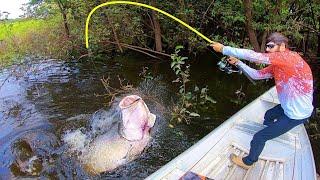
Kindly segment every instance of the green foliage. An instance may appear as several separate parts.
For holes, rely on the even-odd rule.
[[[234,103],[239,106],[241,106],[241,107],[247,103],[246,99],[246,95],[243,91],[242,88],[242,85],[241,88],[235,91],[237,92],[235,92],[236,98],[232,98],[230,101]]]
[[[63,57],[67,54],[67,46],[69,46],[68,42],[61,35],[60,27],[58,23],[61,20],[57,17],[54,17],[50,19],[31,19],[13,20],[4,21],[0,23],[0,67],[6,66],[11,64],[17,61],[25,56],[45,56],[49,57],[52,56],[56,58]]]
[[[21,20],[16,21],[8,20],[0,23],[0,67],[6,66],[12,63],[22,57],[23,57],[22,50],[21,42],[27,32],[34,28],[35,30],[39,30],[41,26],[45,23],[44,22],[33,20],[27,21],[29,20],[25,20],[21,21]]]
[[[187,82],[184,83],[188,82],[189,72],[189,66],[186,66],[185,72],[182,72],[181,68],[185,63],[185,61],[189,58],[185,57],[182,57],[178,55],[178,54],[182,48],[184,47],[180,45],[175,47],[175,53],[171,55],[172,62],[171,63],[171,68],[175,71],[175,75],[183,77],[181,78]]]
[[[12,36],[21,36],[25,35],[28,31],[32,30],[37,31],[44,27],[47,23],[45,20],[39,19],[34,19],[26,20],[22,19],[24,20],[14,20],[16,21],[11,20],[5,21],[0,23],[0,40],[2,40],[2,41],[8,38],[12,38]]]
[[[308,131],[309,137],[311,137],[312,140],[316,140],[320,139],[320,126],[319,122],[320,118],[320,108],[316,108],[315,110],[315,114],[311,117],[308,124],[306,124],[306,127]]]
[[[287,0],[283,1],[274,1],[252,0],[252,24],[260,45],[264,39],[263,35],[266,31],[268,33],[277,31],[281,32],[290,37],[292,47],[293,46],[300,46],[306,39],[306,31],[313,32],[317,29],[318,33],[320,29],[318,20],[320,16],[320,5],[318,1],[291,1]],[[248,38],[246,27],[245,28],[246,22],[245,11],[243,1],[237,0],[223,1],[219,0],[214,2],[211,10],[211,14],[216,28],[220,30],[211,35],[212,39],[218,40],[226,45],[253,48]],[[316,36],[311,36],[312,40],[316,40]],[[315,46],[311,46],[312,50],[316,51]],[[311,13],[312,9],[314,13],[314,18]],[[316,24],[313,23],[315,19]],[[311,26],[314,30],[310,29]]]
[[[198,30],[211,39],[218,41],[226,45],[251,48],[252,46],[249,40],[246,30],[246,21],[244,5],[242,0],[235,0],[225,1],[219,0],[215,1],[209,0],[200,1],[192,0],[181,0],[177,1],[171,0],[166,1],[152,0],[142,0],[138,2],[149,4],[153,3],[158,8],[164,10],[177,17]],[[88,13],[96,6],[105,2],[101,0],[93,1],[71,0],[30,0],[26,11],[27,17],[35,18],[31,29],[37,32],[39,28],[41,32],[49,34],[55,34],[55,38],[43,38],[44,44],[58,44],[63,42],[60,51],[47,47],[47,50],[34,48],[27,52],[34,54],[41,53],[49,56],[57,54],[60,58],[62,53],[70,54],[71,51],[80,56],[84,54],[88,53],[84,46],[84,31],[85,23]],[[89,27],[89,40],[91,49],[90,52],[107,53],[111,50],[118,50],[118,46],[108,42],[109,41],[115,42],[115,33],[121,43],[124,43],[154,49],[154,30],[151,15],[151,10],[139,7],[126,5],[117,5],[99,8],[93,15]],[[319,32],[320,5],[318,1],[313,1],[310,5],[309,1],[291,1],[287,0],[281,1],[274,1],[252,0],[252,23],[260,44],[263,43],[264,34],[267,32],[280,31],[287,35],[291,36],[291,43],[293,46],[302,47],[307,37],[307,32],[312,33],[309,37],[309,44],[317,44],[317,37],[315,32]],[[157,13],[161,28],[161,34],[164,51],[170,52],[175,48],[174,44],[183,44],[188,46],[187,51],[197,55],[198,50],[207,48],[199,44],[204,41],[190,30],[167,17]],[[30,30],[21,24],[9,30],[17,37],[21,37],[25,30]],[[66,15],[66,22],[69,26],[70,32],[70,38],[66,39],[64,31],[64,22],[61,17],[64,12]],[[18,44],[24,46],[30,45],[36,48],[39,41],[26,41],[28,44]],[[0,40],[5,36],[8,28],[0,28]],[[317,46],[309,46],[311,51],[315,54]],[[5,49],[6,56],[11,57],[12,51]],[[45,28],[41,22],[40,24],[38,18],[42,18],[46,23]],[[179,66],[184,64],[175,64],[175,72],[179,70]],[[5,48],[9,48],[6,41]],[[4,50],[4,44],[0,47]],[[56,19],[54,22],[49,19]]]
[[[179,123],[183,121],[189,124],[192,118],[200,117],[200,114],[195,111],[203,105],[206,109],[209,103],[216,103],[208,94],[208,89],[209,88],[205,87],[201,89],[195,84],[194,89],[190,90],[186,87],[190,82],[189,76],[190,78],[190,65],[185,63],[189,58],[178,55],[184,47],[180,45],[175,47],[175,53],[170,56],[172,60],[171,65],[172,70],[176,73],[177,79],[172,82],[177,83],[179,87],[178,94],[179,99],[173,108],[172,113],[172,117],[171,121]]]
[[[151,72],[150,72],[148,67],[143,67],[142,70],[139,75],[143,80],[153,80],[154,78],[154,77]]]

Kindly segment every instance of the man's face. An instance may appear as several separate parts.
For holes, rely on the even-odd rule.
[[[266,45],[266,50],[268,53],[277,52],[280,50],[280,46],[271,41],[272,42],[268,42]]]

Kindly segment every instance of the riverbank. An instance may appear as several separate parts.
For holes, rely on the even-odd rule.
[[[20,62],[20,60],[27,56],[40,56],[53,57],[57,58],[62,57],[66,54],[64,47],[68,44],[68,40],[64,38],[61,32],[59,22],[62,20],[58,17],[52,17],[48,19],[39,19],[31,18],[11,20],[1,21],[0,24],[0,68],[10,65],[14,63]]]

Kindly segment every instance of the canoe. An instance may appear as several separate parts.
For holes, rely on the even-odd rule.
[[[256,132],[264,128],[263,119],[265,112],[279,103],[275,87],[273,87],[262,95],[239,111],[202,139],[177,157],[146,178],[151,180],[158,179],[208,179],[223,180],[227,179],[268,180],[285,180],[289,179],[306,180],[316,180],[316,173],[314,160],[312,150],[305,127],[302,125],[298,126],[286,133],[274,139],[267,141],[263,151],[258,160],[249,170],[245,170],[233,164],[230,160],[230,154],[233,153],[244,156],[249,152],[251,139]]]

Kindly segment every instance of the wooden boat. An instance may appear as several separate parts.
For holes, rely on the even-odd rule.
[[[298,126],[277,138],[267,141],[266,145],[258,161],[249,170],[245,170],[233,164],[230,160],[230,154],[234,153],[242,156],[247,154],[250,147],[250,142],[253,136],[256,132],[264,127],[262,124],[265,112],[279,103],[275,86],[235,114],[222,124],[190,148],[171,161],[147,178],[152,180],[157,179],[192,179],[205,178],[218,180],[223,179],[241,179],[256,180],[260,179],[281,180],[293,179],[302,180],[316,180],[316,172],[312,149],[310,143],[307,133],[303,125]]]

